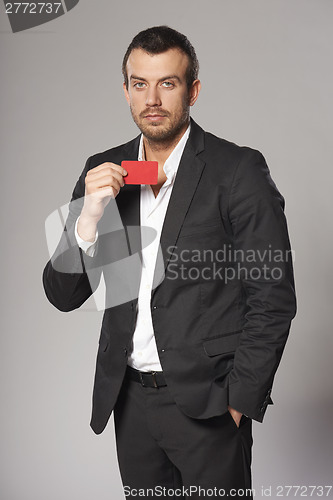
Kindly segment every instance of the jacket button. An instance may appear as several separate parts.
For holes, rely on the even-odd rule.
[[[155,305],[154,307],[153,305],[153,310],[155,310],[159,307]]]

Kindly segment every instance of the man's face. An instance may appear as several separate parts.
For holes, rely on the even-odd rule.
[[[131,53],[127,62],[128,90],[124,83],[124,90],[134,121],[146,138],[154,142],[168,142],[185,131],[189,120],[189,108],[196,101],[200,88],[200,83],[197,79],[189,92],[186,81],[186,71],[188,63],[187,55],[177,49],[172,49],[160,54],[151,55],[140,49],[134,49]]]

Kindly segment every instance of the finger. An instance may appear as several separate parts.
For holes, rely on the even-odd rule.
[[[102,164],[101,164],[96,167],[95,167],[87,172],[87,176],[90,175],[88,176],[94,175],[101,171],[105,169],[111,169],[117,171],[122,175],[126,175],[127,173],[125,169],[119,165],[116,164],[111,162],[106,162]]]
[[[118,171],[113,170],[113,172],[112,174],[114,179],[116,179],[120,185],[120,186],[124,186],[124,184],[125,184],[123,175]]]
[[[114,176],[112,175],[105,175],[100,177],[92,179],[87,179],[86,182],[86,186],[89,193],[95,192],[97,190],[106,186],[111,186],[115,180],[117,182],[120,184],[119,180]],[[122,176],[120,176],[120,180],[122,181]]]
[[[115,191],[115,196],[119,193],[122,186],[117,180],[118,179],[113,179],[113,180],[111,184],[111,189],[112,187]]]
[[[100,200],[100,201],[109,196],[113,197],[115,189],[113,187],[109,186],[105,186],[105,187],[100,188],[97,192],[93,193],[95,200]]]
[[[106,187],[110,187],[112,190],[113,188],[114,196],[118,196],[117,195],[122,187],[117,180],[118,179],[113,179],[111,183],[107,186],[104,186],[97,191],[100,191],[100,189],[104,189]]]
[[[86,176],[85,181],[86,185],[87,183],[91,184],[93,182],[104,182],[105,178],[108,177],[111,179],[114,177],[118,179],[119,183],[123,186],[125,182],[124,183],[123,176],[125,175],[124,172],[121,173],[117,170],[108,167],[103,169],[102,169],[95,173]]]

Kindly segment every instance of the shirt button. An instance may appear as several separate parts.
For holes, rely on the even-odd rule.
[[[140,356],[142,356],[142,352],[140,351],[138,352],[138,356],[142,357]]]

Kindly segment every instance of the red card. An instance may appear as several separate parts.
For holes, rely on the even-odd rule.
[[[157,184],[158,180],[158,161],[122,161],[121,165],[128,173],[128,175],[124,176],[124,180],[125,184],[142,184],[153,185]]]

